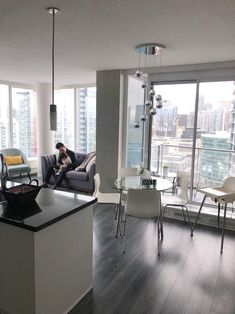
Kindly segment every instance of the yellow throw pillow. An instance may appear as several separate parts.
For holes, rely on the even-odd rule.
[[[18,165],[23,163],[22,156],[5,156],[4,159],[4,163],[5,161],[6,165]]]

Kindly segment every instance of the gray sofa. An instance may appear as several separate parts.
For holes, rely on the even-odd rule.
[[[78,172],[79,171],[72,170],[66,173],[65,179],[63,181],[61,186],[71,189],[71,188],[76,190],[86,192],[90,194],[92,194],[94,190],[94,176],[96,172],[96,164],[94,163],[89,167],[88,171],[84,171]],[[45,176],[48,166],[57,164],[56,163],[56,155],[54,154],[50,154],[52,155],[47,155],[41,156],[42,174],[44,180]],[[83,162],[87,155],[88,154],[79,153],[75,153],[77,161],[77,166],[78,166]],[[50,183],[53,184],[55,183],[55,176],[52,175],[51,178]]]

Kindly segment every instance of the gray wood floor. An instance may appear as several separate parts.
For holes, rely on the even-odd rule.
[[[115,239],[114,234],[115,227],[113,207],[108,205],[97,205],[94,211],[94,241],[93,290],[86,295],[74,308],[69,314],[91,313],[104,314],[127,314],[153,313],[180,314],[185,313],[189,314],[200,313],[216,314],[235,313],[235,234],[226,232],[224,248],[224,253],[220,255],[220,245],[221,233],[215,230],[197,227],[192,239],[187,225],[174,221],[164,221],[164,238],[160,258],[157,254],[156,230],[154,222],[129,218],[127,233],[126,254],[122,254],[122,237]]]

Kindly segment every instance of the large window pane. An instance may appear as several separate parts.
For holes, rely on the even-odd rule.
[[[226,82],[215,82],[201,83],[200,86],[198,114],[197,135],[197,146],[195,164],[196,171],[199,175],[199,183],[201,186],[214,185],[221,185],[228,176],[235,175],[235,168],[234,164],[235,158],[235,136],[234,138],[235,130],[235,109],[234,82],[230,81]],[[195,197],[197,201],[201,196],[200,194]]]
[[[0,84],[0,147],[4,149],[10,146],[9,123],[9,89],[8,85],[6,85]]]
[[[55,102],[57,106],[57,129],[54,133],[54,147],[57,142],[61,142],[65,144],[64,145],[70,149],[74,150],[74,94],[74,89],[63,89],[59,90],[55,90]]]
[[[76,142],[76,150],[80,152],[87,153],[96,150],[96,87],[88,87],[86,88],[78,88],[76,91],[76,135],[77,133]]]
[[[33,90],[28,89],[16,88],[12,88],[12,134],[12,141],[13,147],[19,148],[24,152],[27,157],[37,157],[37,138],[36,119],[36,115],[35,96]]]
[[[175,177],[177,170],[191,172],[192,149],[193,139],[193,133],[195,109],[196,84],[192,83],[187,84],[178,84],[156,85],[154,87],[156,94],[161,94],[163,101],[163,106],[161,109],[157,109],[157,114],[153,116],[152,131],[151,160],[151,170],[163,174],[163,167],[167,167],[169,176]]]
[[[143,122],[140,121],[141,116],[143,115],[144,107],[144,90],[142,87],[143,81],[129,75],[128,80],[128,95],[127,118],[128,123],[127,138],[127,166],[135,166],[139,167],[140,164],[143,160]],[[139,128],[135,127],[136,122],[140,122]]]

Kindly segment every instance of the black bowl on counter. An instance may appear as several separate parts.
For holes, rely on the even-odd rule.
[[[41,188],[40,186],[36,186],[29,184],[22,184],[20,185],[14,186],[1,191],[10,206],[18,207],[27,206],[35,202],[35,198],[36,198]]]

